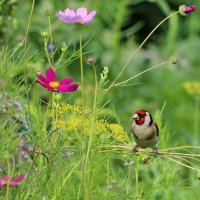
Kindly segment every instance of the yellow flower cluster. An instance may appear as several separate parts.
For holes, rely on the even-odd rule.
[[[120,125],[116,124],[109,124],[108,126],[110,130],[112,135],[117,139],[121,141],[125,141],[124,142],[128,140],[127,135],[124,131],[122,127]]]
[[[191,95],[200,95],[200,82],[196,81],[192,81],[194,82],[185,82],[183,85],[184,89]]]
[[[69,112],[79,115],[83,114],[84,115],[90,112],[89,108],[85,107],[78,106],[64,103],[62,105],[61,103],[58,107],[57,105],[57,110],[58,114],[62,115],[65,114],[67,113],[65,112]],[[52,113],[52,110],[50,110],[50,113]]]
[[[93,136],[94,135],[99,135],[103,133],[111,134],[112,137],[120,141],[127,141],[127,136],[123,129],[120,125],[116,124],[110,124],[108,123],[104,120],[95,120],[93,119],[91,110],[85,107],[67,104],[62,104],[58,106],[57,105],[56,109],[52,110],[49,111],[49,116],[53,118],[53,112],[57,112],[56,117],[52,123],[53,126],[57,128],[61,128],[64,130],[71,132],[78,132],[78,131],[82,132],[86,135],[90,135],[92,131]]]

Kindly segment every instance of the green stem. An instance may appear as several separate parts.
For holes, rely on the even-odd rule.
[[[55,105],[55,94],[56,93],[52,92],[52,116],[53,114],[52,118],[52,122],[54,123],[56,118]],[[53,134],[52,140],[53,144],[56,144],[56,134]],[[55,129],[55,125],[53,123],[52,127],[53,131]]]
[[[82,35],[80,31],[80,47],[79,45],[80,51],[80,63],[81,79],[81,91],[82,95],[81,100],[82,108],[84,105],[84,83],[83,66],[83,50],[82,39]],[[83,174],[84,188],[84,198],[85,200],[89,199],[88,194],[88,190],[87,185],[88,187],[87,180],[87,169],[89,154],[88,149],[90,145],[89,143],[88,146],[86,156],[83,164],[84,166]],[[87,138],[85,135],[85,138],[83,146],[85,146],[87,144],[86,140]],[[83,115],[82,117],[82,123],[84,122]],[[91,141],[91,138],[90,139]]]
[[[140,198],[139,197],[139,173],[138,169],[139,171],[138,166],[138,158],[136,155],[135,162],[135,175],[136,189],[136,199]]]
[[[106,165],[106,180],[107,190],[106,199],[108,199],[109,195],[108,197],[109,193],[109,187],[108,189],[109,183],[109,161],[108,157],[109,159],[108,154],[107,152],[106,156],[107,154]]]
[[[55,105],[54,107],[55,101],[55,95],[53,91],[52,94],[52,104],[53,118],[53,122],[55,118]]]
[[[168,16],[159,23],[148,35],[140,45],[133,53],[132,55],[122,69],[119,73],[118,75],[111,84],[106,90],[107,93],[115,84],[115,83],[119,78],[127,67],[133,58],[138,52],[141,48],[151,36],[158,28],[159,27],[167,20],[173,16],[179,13],[179,11],[177,11],[173,13]]]
[[[200,121],[199,117],[200,118],[199,114],[200,110],[200,100],[198,97],[195,99],[195,103],[194,116],[194,132],[193,143],[194,145],[197,144],[198,133],[199,129],[199,119]]]
[[[137,77],[149,71],[161,66],[169,63],[172,63],[171,59],[170,61],[166,61],[164,62],[149,68],[143,71],[128,79],[119,83],[113,85],[115,86],[119,86],[127,83],[131,80],[132,80]]]
[[[49,55],[48,50],[48,46],[47,45],[48,39],[46,38],[44,38],[44,48],[48,62],[49,62],[50,66],[52,65]]]
[[[30,13],[28,22],[25,36],[23,42],[22,40],[22,44],[24,41],[24,52],[26,52],[27,44],[27,40],[30,26],[32,17],[35,4],[35,0],[32,0],[32,4]],[[28,109],[28,116],[30,116],[27,119],[29,127],[30,127],[30,130],[32,130],[32,123],[30,122],[30,118],[29,118],[31,116],[30,105],[29,97],[29,93],[28,90],[26,94]],[[25,85],[28,89],[28,83],[27,72],[28,74],[27,69],[27,64],[25,64],[24,67],[24,77]]]
[[[96,108],[97,98],[98,84],[97,74],[96,70],[95,65],[93,65],[95,80],[95,91],[94,100],[93,109],[95,112]]]
[[[80,63],[81,77],[81,81],[82,95],[82,106],[84,106],[84,81],[83,66],[83,50],[82,39],[82,35],[80,32]]]
[[[50,42],[51,46],[53,46],[53,36],[51,24],[51,19],[49,15],[48,16],[48,21],[50,36]],[[54,65],[54,55],[53,48],[52,48],[50,54],[51,54],[50,58],[52,62],[53,67]]]
[[[60,198],[59,197],[64,187],[66,186],[67,182],[74,172],[78,167],[80,165],[81,161],[80,159],[73,168],[68,172],[64,174],[64,178],[65,177],[62,181],[62,183],[58,189],[57,189],[55,194],[52,199],[52,200],[56,200]]]
[[[96,108],[97,92],[97,76],[95,66],[93,65],[94,72],[95,78],[95,93],[94,100],[92,120],[91,128],[90,133],[89,140],[88,144],[86,157],[85,162],[85,166],[84,168],[86,173],[85,174],[86,176],[89,176],[90,173],[87,173],[88,169],[89,158],[91,158],[92,157],[91,152],[92,146],[93,136],[95,124],[96,118]],[[90,179],[91,178],[87,177],[87,180],[85,183],[87,187],[88,186],[90,188],[90,184],[89,186],[88,181],[89,183],[88,179]],[[86,188],[86,191],[85,191],[87,195],[91,192],[88,192],[90,189]]]
[[[27,39],[29,31],[31,21],[32,17],[35,4],[35,0],[32,0],[32,4],[30,13],[28,22],[26,32],[24,39],[24,51],[26,49],[27,45]]]

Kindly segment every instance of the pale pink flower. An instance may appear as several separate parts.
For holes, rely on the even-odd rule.
[[[96,14],[96,10],[94,10],[88,13],[87,9],[83,7],[79,8],[75,11],[72,10],[68,8],[65,10],[63,11],[65,12],[60,11],[56,13],[56,17],[57,15],[64,23],[69,24],[86,24],[91,22]]]

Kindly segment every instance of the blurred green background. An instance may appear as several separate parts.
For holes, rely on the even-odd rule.
[[[157,30],[131,62],[122,76],[119,81],[125,80],[148,68],[167,60],[174,58],[178,61],[176,65],[166,65],[146,73],[130,82],[134,86],[113,88],[108,95],[108,99],[112,99],[115,110],[119,117],[122,124],[127,128],[130,123],[129,118],[136,109],[146,109],[154,114],[157,110],[161,110],[166,101],[166,105],[163,114],[163,121],[169,128],[171,137],[168,142],[172,145],[179,145],[190,144],[199,139],[199,100],[193,95],[189,95],[183,87],[184,82],[193,81],[199,81],[200,63],[199,59],[200,45],[200,28],[198,7],[200,4],[197,0],[189,3],[197,5],[197,11],[185,17],[178,15],[174,16]],[[33,58],[32,64],[29,64],[28,69],[30,81],[34,80],[34,72],[39,70],[43,72],[49,66],[41,52],[43,52],[43,39],[40,33],[48,29],[48,22],[47,18],[44,14],[45,11],[50,10],[52,14],[53,41],[57,49],[57,55],[59,56],[61,47],[63,43],[70,44],[67,52],[66,59],[72,55],[74,51],[79,49],[79,37],[76,25],[68,25],[61,22],[54,14],[59,10],[63,10],[67,7],[76,9],[77,7],[84,6],[90,10],[97,9],[97,15],[92,23],[82,27],[83,37],[83,44],[90,40],[84,49],[84,62],[90,56],[96,57],[96,68],[99,74],[104,66],[108,66],[110,71],[110,83],[115,78],[131,55],[152,29],[165,17],[178,9],[179,4],[187,4],[189,1],[151,0],[147,1],[143,0],[91,0],[81,1],[75,0],[61,1],[51,0],[53,1],[36,0],[28,38],[28,43],[29,55],[40,54],[41,56]],[[17,44],[23,40],[26,30],[32,1],[14,0],[8,0],[6,1],[1,1],[0,18],[0,42],[1,48],[5,45],[9,48],[14,48]],[[91,94],[94,88],[93,71],[92,67],[85,62],[86,89],[86,93]],[[77,58],[65,68],[66,73],[74,75],[78,80],[80,76],[79,64],[79,60]],[[23,66],[19,67],[16,73],[23,74]],[[87,103],[90,104],[90,98]]]

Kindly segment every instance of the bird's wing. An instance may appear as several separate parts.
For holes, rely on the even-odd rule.
[[[157,134],[156,132],[157,136],[159,136],[159,129],[157,124],[155,123],[154,123],[156,128]]]

